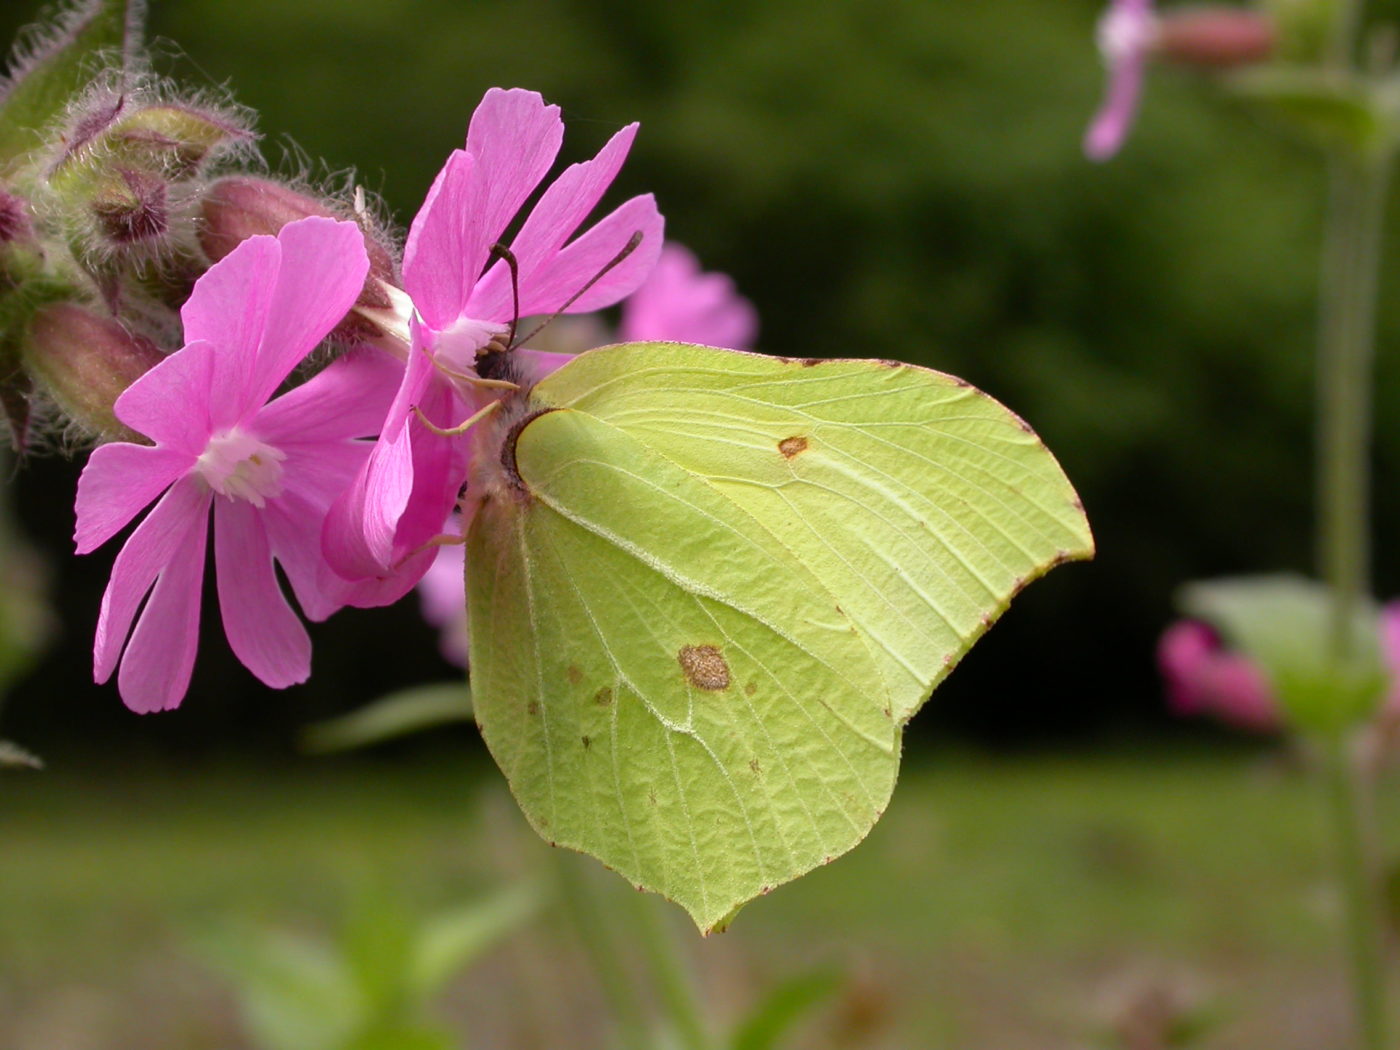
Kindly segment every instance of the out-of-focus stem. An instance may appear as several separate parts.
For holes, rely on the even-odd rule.
[[[1337,862],[1343,890],[1348,949],[1351,957],[1352,977],[1360,1045],[1367,1050],[1391,1050],[1385,976],[1386,966],[1382,901],[1374,867],[1374,845],[1367,797],[1358,768],[1343,738],[1328,740],[1322,757],[1326,782],[1329,816],[1335,838]]]
[[[673,931],[667,928],[666,917],[661,914],[657,902],[637,894],[633,902],[640,944],[672,1025],[684,1050],[711,1050],[712,1043],[692,974],[688,970]]]
[[[1370,454],[1375,321],[1385,202],[1390,166],[1387,158],[1340,146],[1333,150],[1320,295],[1321,320],[1318,359],[1318,558],[1320,573],[1330,589],[1329,660],[1338,681],[1353,681],[1362,641],[1356,609],[1370,591],[1369,512]],[[1340,732],[1324,743],[1329,808],[1346,911],[1346,926],[1359,1044],[1367,1050],[1390,1050],[1390,1020],[1386,1001],[1384,924],[1365,794],[1348,751],[1346,735]],[[1336,69],[1350,70],[1362,4],[1340,0],[1332,60]]]
[[[1390,165],[1384,160],[1359,157],[1349,152],[1333,159],[1321,287],[1321,327],[1318,364],[1318,557],[1321,574],[1332,592],[1331,650],[1339,671],[1356,657],[1355,608],[1369,586],[1369,449],[1371,433],[1371,396],[1376,303],[1385,197]]]

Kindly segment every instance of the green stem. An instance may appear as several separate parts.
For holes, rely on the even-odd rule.
[[[618,1025],[621,1045],[626,1050],[648,1050],[647,1026],[632,976],[627,972],[610,931],[612,916],[606,915],[598,895],[588,883],[588,874],[582,870],[579,858],[559,851],[557,867],[563,902],[591,959]]]
[[[1321,287],[1321,323],[1318,364],[1318,561],[1330,592],[1329,657],[1337,681],[1354,681],[1361,640],[1355,609],[1369,592],[1369,462],[1375,322],[1383,220],[1390,165],[1386,160],[1340,150],[1332,159]],[[1364,794],[1339,733],[1327,746],[1326,766],[1331,819],[1335,826],[1337,860],[1345,899],[1348,943],[1360,1045],[1367,1050],[1390,1050],[1385,984],[1384,925],[1374,867],[1374,846],[1367,832]]]
[[[1385,957],[1382,918],[1382,903],[1373,863],[1374,848],[1366,796],[1358,770],[1341,736],[1326,741],[1323,758],[1330,817],[1334,828],[1337,862],[1344,892],[1347,938],[1361,1045],[1367,1050],[1390,1050],[1389,1018],[1386,1004]]]
[[[1339,669],[1352,661],[1356,651],[1354,610],[1369,588],[1369,449],[1371,430],[1371,387],[1376,305],[1384,206],[1389,170],[1387,162],[1346,155],[1333,159],[1321,292],[1321,332],[1318,367],[1319,414],[1318,437],[1319,560],[1321,573],[1332,591],[1331,649]]]
[[[672,931],[668,929],[656,901],[636,895],[634,900],[640,944],[674,1029],[685,1050],[710,1050],[712,1043],[692,975],[688,972]]]

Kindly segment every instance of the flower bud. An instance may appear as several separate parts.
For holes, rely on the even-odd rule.
[[[311,216],[347,218],[324,202],[273,181],[250,176],[233,176],[219,180],[209,187],[202,201],[203,224],[199,233],[200,243],[210,260],[216,262],[226,256],[246,238],[257,235],[275,235],[287,223]],[[352,340],[375,336],[381,327],[358,312],[362,308],[374,311],[389,311],[394,307],[383,285],[397,285],[397,275],[393,254],[377,230],[365,229],[362,221],[361,226],[370,263],[369,274],[355,309],[332,334],[333,339]]]
[[[170,212],[167,184],[162,178],[145,171],[124,168],[118,170],[95,191],[89,203],[90,210],[97,221],[97,228],[107,247],[119,251],[159,242],[170,230]]]
[[[203,222],[199,232],[199,242],[212,262],[216,262],[228,255],[243,240],[256,235],[276,235],[287,223],[309,217],[335,217],[333,211],[322,202],[273,181],[249,176],[236,176],[221,179],[211,185],[205,193],[201,206]]]
[[[253,134],[223,113],[182,104],[147,106],[115,121],[105,135],[114,155],[124,161],[162,172],[171,178],[182,178],[193,174],[218,150],[252,141]]]
[[[25,364],[67,416],[106,439],[141,440],[116,419],[112,406],[129,385],[164,358],[161,352],[152,342],[129,332],[117,322],[70,303],[58,303],[39,310],[30,323],[25,351]]]
[[[1264,62],[1273,55],[1276,44],[1276,31],[1273,19],[1255,10],[1229,7],[1202,6],[1184,8],[1160,16],[1157,21],[1153,53],[1160,59],[1180,65],[1216,69],[1227,69]]]
[[[27,205],[23,199],[8,192],[0,186],[0,247],[19,242],[27,242],[33,238],[33,229]]]

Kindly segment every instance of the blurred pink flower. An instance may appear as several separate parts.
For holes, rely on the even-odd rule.
[[[698,260],[687,248],[675,242],[667,242],[649,278],[623,304],[618,336],[620,342],[659,340],[699,343],[729,349],[746,350],[752,347],[756,339],[758,323],[757,311],[749,300],[738,294],[730,277],[722,273],[701,271]]]
[[[1201,621],[1183,620],[1170,625],[1159,641],[1157,651],[1158,666],[1166,684],[1170,709],[1177,715],[1210,715],[1241,728],[1264,732],[1277,730],[1283,726],[1283,715],[1264,672],[1244,655],[1226,649],[1217,631]],[[1383,606],[1380,618],[1382,653],[1392,675],[1392,685],[1384,706],[1389,711],[1400,711],[1400,600]]]
[[[1105,97],[1085,136],[1084,149],[1087,156],[1096,161],[1108,159],[1119,150],[1132,124],[1140,98],[1146,63],[1157,33],[1157,19],[1154,13],[1152,0],[1112,0],[1109,8],[1099,20],[1097,33],[1099,48],[1108,67],[1108,77]]]
[[[318,522],[367,457],[370,445],[354,439],[375,434],[387,405],[396,362],[374,350],[351,353],[284,396],[269,400],[288,376],[343,318],[360,293],[368,267],[362,232],[354,223],[312,218],[286,225],[277,236],[252,236],[200,278],[182,311],[186,344],[135,381],[115,402],[119,420],[154,443],[109,443],[94,450],[77,484],[75,543],[86,554],[110,539],[154,500],[155,506],[129,537],[115,560],[99,616],[94,655],[94,677],[104,683],[120,661],[119,690],[127,706],[140,713],[176,707],[187,691],[197,647],[207,541],[212,509],[217,587],[226,636],[237,657],[263,682],[278,689],[308,678],[311,642],[278,582],[273,560],[280,563],[306,616],[322,620],[344,602],[324,589]]]
[[[469,618],[465,600],[465,584],[466,564],[464,544],[454,543],[441,546],[432,564],[418,584],[423,617],[430,625],[439,629],[440,650],[445,660],[460,667],[467,667],[469,647]],[[461,535],[462,522],[459,515],[454,514],[443,532],[452,535]]]
[[[512,242],[518,283],[504,260],[493,261],[491,249],[553,164],[564,135],[559,110],[533,91],[489,89],[472,117],[464,149],[454,151],[437,177],[409,231],[403,262],[404,287],[412,302],[411,349],[406,369],[374,450],[355,482],[332,507],[324,534],[325,553],[336,573],[357,584],[348,601],[357,605],[387,604],[412,588],[434,558],[431,541],[454,506],[469,469],[471,437],[436,434],[415,417],[415,408],[437,427],[448,430],[501,394],[475,385],[477,352],[508,331],[517,309],[521,315],[553,313],[581,291],[568,312],[594,311],[633,293],[650,272],[661,249],[663,221],[650,194],[631,198],[577,237],[572,237],[615,178],[637,132],[635,123],[618,131],[593,159],[567,167],[541,196]],[[532,355],[523,350],[512,352],[512,360],[534,381],[563,362],[554,355]],[[621,261],[609,267],[639,233],[641,242]]]

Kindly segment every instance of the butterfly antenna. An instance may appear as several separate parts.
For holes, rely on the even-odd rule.
[[[571,306],[604,276],[630,256],[642,242],[644,234],[640,230],[635,232],[621,250],[609,261],[572,296],[517,343],[513,341],[510,348],[513,349],[530,341]]]
[[[513,311],[506,345],[507,349],[514,349],[516,332],[520,313],[520,307],[518,261],[511,250],[503,244],[498,242],[491,247],[490,254],[492,258],[504,260],[510,272],[513,301]]]

